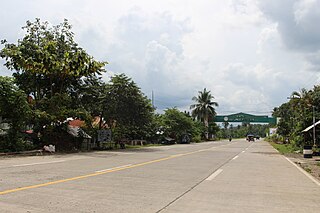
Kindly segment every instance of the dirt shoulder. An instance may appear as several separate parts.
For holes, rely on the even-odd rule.
[[[303,155],[301,154],[295,153],[292,153],[288,154],[283,154],[287,157],[302,168],[313,176],[318,180],[320,181],[320,156],[313,156],[313,158],[303,158]]]

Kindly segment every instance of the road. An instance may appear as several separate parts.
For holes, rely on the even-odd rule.
[[[261,141],[251,143],[239,139],[231,142],[225,141],[155,147],[116,151],[94,152],[79,154],[5,158],[0,158],[0,212],[140,212],[258,212],[320,212],[320,183],[308,176],[275,150],[268,143]]]

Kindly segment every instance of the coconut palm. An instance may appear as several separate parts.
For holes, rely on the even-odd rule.
[[[292,100],[293,98],[297,98],[302,99],[307,97],[308,95],[308,90],[304,88],[303,88],[299,91],[293,91],[291,95]]]
[[[192,108],[192,116],[198,120],[202,121],[203,122],[205,127],[208,128],[208,121],[210,116],[214,116],[216,115],[215,108],[213,108],[218,106],[218,103],[213,101],[214,97],[210,94],[212,93],[205,88],[203,89],[205,90],[199,92],[197,97],[194,97],[191,99],[197,103],[191,105],[190,108],[191,110]],[[208,134],[206,131],[206,137],[208,140]]]

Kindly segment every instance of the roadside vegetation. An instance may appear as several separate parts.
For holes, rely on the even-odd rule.
[[[218,103],[213,101],[214,98],[211,93],[204,88],[204,90],[199,92],[198,96],[193,97],[192,100],[196,102],[190,106],[190,109],[192,109],[192,116],[198,120],[203,122],[206,129],[210,128],[209,127],[209,121],[210,117],[211,119],[216,115],[215,108],[213,108],[218,106]],[[207,131],[206,130],[205,135],[206,139],[210,138],[209,137],[209,132]]]
[[[26,26],[22,27],[25,35],[15,43],[10,43],[4,39],[0,41],[3,47],[0,51],[0,56],[5,62],[4,66],[13,72],[12,77],[0,77],[0,152],[11,152],[43,148],[44,145],[52,144],[56,146],[58,151],[78,150],[82,149],[82,142],[87,139],[94,140],[98,138],[98,130],[105,129],[112,129],[112,141],[116,144],[124,140],[140,139],[153,144],[198,142],[209,139],[208,134],[215,135],[219,128],[216,124],[209,126],[209,121],[215,117],[215,109],[218,105],[211,93],[206,88],[193,98],[192,113],[182,112],[175,108],[168,109],[162,114],[157,114],[151,102],[134,81],[125,74],[113,75],[109,82],[105,82],[102,78],[107,62],[97,60],[76,43],[72,29],[67,19],[55,26],[37,19],[33,22],[27,21]],[[81,124],[74,134],[70,134],[70,121],[76,121]]]
[[[223,123],[223,128],[219,128],[221,129],[217,132],[217,137],[220,138],[229,138],[230,135],[233,138],[245,138],[247,134],[254,134],[256,137],[265,138],[269,129],[270,125],[268,124],[255,124],[245,123],[245,122],[240,125],[235,126],[226,122]]]
[[[277,128],[277,132],[266,139],[270,142],[270,144],[282,154],[293,158],[293,161],[307,172],[309,173],[319,180],[320,180],[320,168],[316,160],[304,160],[302,153],[305,145],[312,146],[313,155],[319,155],[320,151],[319,144],[320,135],[319,134],[318,127],[315,128],[316,143],[314,145],[313,136],[313,127],[308,131],[302,132],[307,128],[319,120],[320,110],[320,85],[315,85],[312,89],[308,90],[304,89],[292,92],[292,93],[287,102],[282,104],[278,107],[274,108],[273,112],[273,116],[278,118]]]
[[[319,105],[320,107],[320,86],[315,85],[313,89],[307,90],[302,88],[300,92],[294,91],[288,100],[288,102],[284,103],[278,107],[274,108],[272,115],[280,119],[277,125],[277,136],[273,136],[270,140],[277,143],[284,144],[289,144],[296,149],[301,149],[305,145],[313,145],[313,138],[312,129],[306,133],[302,133],[302,131],[313,124],[313,118],[314,116],[316,123],[319,119],[320,111]],[[319,146],[319,142],[320,136],[318,130],[316,133],[316,145]]]
[[[287,154],[294,153],[294,152],[298,151],[296,147],[291,144],[281,144],[273,142],[270,142],[270,144],[282,154],[284,155]]]

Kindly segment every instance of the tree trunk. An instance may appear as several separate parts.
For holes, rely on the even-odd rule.
[[[208,139],[208,125],[209,127],[208,122],[208,117],[205,117],[204,120],[204,124],[206,129],[205,132],[205,137],[207,141]]]

